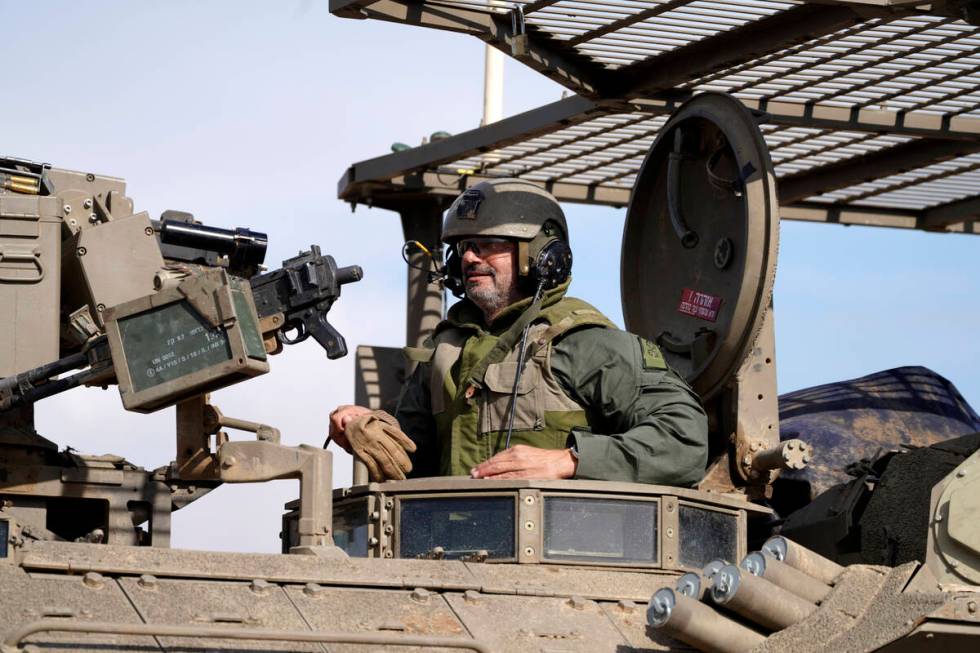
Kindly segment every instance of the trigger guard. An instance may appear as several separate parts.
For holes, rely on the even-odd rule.
[[[277,332],[277,339],[285,344],[292,345],[302,342],[308,338],[310,334],[302,322],[297,322],[293,323],[289,323]],[[293,338],[288,337],[286,333],[294,329],[298,335]]]

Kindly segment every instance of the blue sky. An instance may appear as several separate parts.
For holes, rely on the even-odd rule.
[[[269,265],[317,242],[343,265],[358,263],[366,270],[363,282],[347,288],[330,316],[351,344],[401,345],[404,335],[405,270],[399,254],[401,234],[396,214],[359,207],[356,213],[336,199],[336,182],[349,164],[387,152],[392,141],[414,144],[436,130],[459,132],[479,125],[482,103],[483,45],[470,37],[369,21],[344,20],[329,15],[327,1],[19,2],[0,0],[0,60],[6,62],[0,94],[0,153],[125,178],[137,208],[157,217],[165,208],[188,210],[208,225],[248,227],[270,233]],[[977,237],[783,222],[775,299],[779,385],[782,392],[908,364],[924,365],[951,379],[974,406],[980,408],[980,343],[974,329],[980,322]],[[272,360],[273,373],[214,395],[225,414],[277,425],[287,443],[322,443],[329,410],[352,399],[353,360],[327,361],[315,344],[305,343]],[[145,416],[123,412],[116,391],[78,390],[37,406],[39,431],[56,442],[92,453],[117,452],[150,469],[173,458],[173,412]],[[280,506],[297,491],[291,481],[267,485],[225,487],[174,516],[176,546],[276,551]],[[623,210],[567,205],[576,265],[573,290],[621,323],[618,272]],[[508,59],[505,76],[505,116],[560,99],[562,88]],[[349,458],[336,456],[335,485],[349,481]]]

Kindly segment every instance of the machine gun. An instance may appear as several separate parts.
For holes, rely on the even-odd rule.
[[[312,336],[333,360],[348,353],[344,338],[326,319],[343,286],[362,279],[359,266],[340,267],[315,244],[270,272],[262,269],[267,246],[267,235],[246,229],[224,229],[197,224],[189,213],[167,211],[155,222],[146,212],[135,213],[122,179],[60,169],[24,160],[0,157],[0,306],[0,424],[0,519],[11,515],[43,539],[77,539],[167,547],[170,514],[223,482],[240,483],[292,478],[300,480],[300,520],[295,541],[301,550],[330,553],[332,455],[318,446],[283,446],[275,427],[226,416],[209,401],[211,392],[269,371],[268,356]],[[176,405],[176,457],[170,464],[153,471],[142,470],[115,456],[85,456],[63,451],[34,431],[33,412],[36,401],[81,385],[107,385],[117,383],[124,408],[145,414]],[[253,432],[255,440],[231,441],[222,428]]]
[[[243,297],[232,304],[232,310],[248,313],[253,302],[256,320],[238,328],[251,329],[242,337],[253,346],[261,336],[266,353],[278,353],[284,344],[297,344],[312,335],[332,360],[348,354],[344,337],[327,321],[327,314],[341,293],[341,286],[358,281],[364,276],[359,265],[338,268],[332,256],[323,256],[317,244],[284,262],[280,269],[250,277],[249,284],[253,301],[249,302]],[[105,335],[95,336],[83,345],[82,351],[0,380],[0,411],[10,410],[65,391],[83,384],[106,384],[118,378],[113,372],[114,361],[129,361],[134,356],[147,359],[143,338],[127,349],[117,320],[109,319],[106,326],[116,334],[115,359],[110,354],[109,338]],[[264,259],[267,235],[244,229],[229,230],[193,224],[162,221],[160,229],[160,239],[169,260],[199,261],[197,253],[191,260],[181,251],[203,252],[226,256],[229,270],[257,270]],[[169,369],[189,369],[191,374],[202,372],[192,363],[207,361],[206,353],[186,346],[201,340],[206,347],[211,343],[227,341],[227,330],[243,320],[224,317],[225,332],[201,330],[194,320],[187,321],[186,309],[182,308],[162,312],[165,319],[161,327],[159,309],[152,309],[154,323],[165,347],[185,343],[180,353],[161,352],[148,358],[159,362],[144,373],[152,378]],[[205,269],[193,276],[185,269],[158,273],[155,282],[160,292],[189,283],[198,296],[196,303],[190,287],[178,292],[206,317],[214,311],[200,295],[218,292],[226,286],[235,287],[233,297],[242,297],[241,286],[224,274],[209,274]],[[129,374],[124,381],[123,395],[134,392],[134,378]],[[145,299],[123,311],[132,321]],[[209,390],[224,385],[219,378],[209,378]],[[69,377],[56,379],[60,374],[80,368],[88,368]],[[250,357],[263,359],[254,346]],[[151,407],[156,409],[164,406],[157,398]],[[170,382],[180,377],[171,373],[166,375]],[[218,328],[218,320],[213,320],[212,327]],[[187,393],[177,392],[176,399]],[[152,304],[160,299],[154,294]],[[225,376],[223,371],[212,376]]]

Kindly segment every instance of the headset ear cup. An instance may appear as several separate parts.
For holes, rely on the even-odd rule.
[[[544,290],[549,290],[566,282],[570,277],[572,265],[572,252],[567,243],[560,239],[554,238],[545,244],[537,256],[532,267],[531,280],[535,287],[542,282]]]

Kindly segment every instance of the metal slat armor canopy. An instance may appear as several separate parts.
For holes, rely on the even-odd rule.
[[[339,185],[341,199],[384,205],[405,197],[452,195],[486,177],[517,176],[539,183],[563,201],[625,207],[647,151],[672,111],[695,94],[711,90],[732,94],[748,108],[768,115],[762,130],[774,164],[783,219],[971,233],[980,210],[980,36],[974,15],[953,2],[919,3],[896,0],[868,0],[830,3],[759,0],[544,0],[487,4],[474,0],[331,0],[331,10],[338,16],[384,20],[474,35],[574,92],[578,95],[450,138],[352,165]]]

